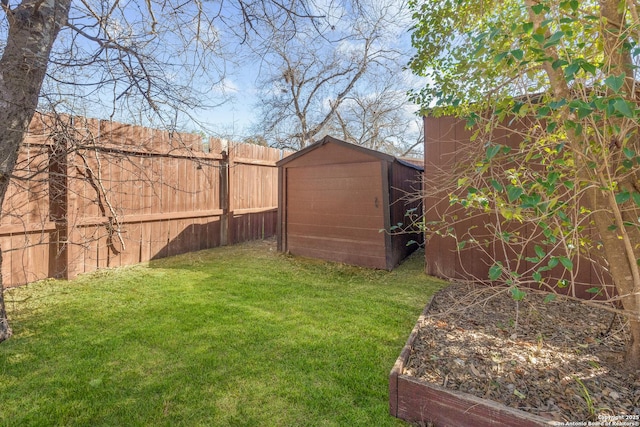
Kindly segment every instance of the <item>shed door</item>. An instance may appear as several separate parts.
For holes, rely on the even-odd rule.
[[[309,166],[298,168],[287,168],[286,214],[287,228],[287,250],[293,254],[383,269],[386,268],[385,245],[385,235],[379,231],[384,228],[384,199],[382,195],[381,166],[379,162]]]

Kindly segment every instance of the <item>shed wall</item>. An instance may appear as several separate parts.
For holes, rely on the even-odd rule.
[[[424,198],[425,219],[427,223],[436,223],[446,218],[456,218],[455,223],[451,224],[451,233],[430,233],[426,236],[425,251],[426,273],[432,275],[445,278],[469,280],[487,280],[489,268],[496,260],[506,263],[523,258],[535,256],[534,245],[540,245],[548,254],[552,247],[535,240],[525,242],[524,246],[515,244],[503,245],[500,241],[496,242],[494,236],[487,227],[495,223],[495,218],[488,214],[477,214],[469,217],[462,207],[449,204],[449,192],[458,177],[450,173],[458,162],[466,160],[466,153],[472,151],[475,143],[471,138],[472,130],[466,129],[464,121],[447,116],[438,118],[425,117],[425,149]],[[561,292],[572,293],[581,298],[593,298],[592,294],[587,293],[586,289],[601,283],[611,283],[610,278],[605,270],[588,258],[577,257],[573,260],[576,288],[557,289]],[[514,133],[501,128],[494,135],[494,141],[517,150],[521,138],[516,130],[526,128],[527,122],[512,123]],[[521,225],[514,222],[505,226],[504,230],[524,236],[535,236],[541,233],[534,224],[528,223]],[[561,280],[569,278],[569,273],[560,266],[544,273],[543,278],[549,283],[555,284]],[[468,245],[460,249],[451,234],[455,234],[463,240],[472,237],[477,241],[487,243],[481,248],[475,245]],[[528,263],[520,263],[518,272],[526,279],[531,273]],[[531,168],[541,167],[532,162]],[[608,288],[606,292],[613,292],[613,288]]]
[[[283,219],[286,223],[283,239],[285,239],[284,249],[295,255],[311,257],[382,269],[387,268],[385,245],[385,234],[379,231],[384,228],[385,199],[382,189],[382,170],[380,161],[355,162],[349,163],[311,165],[315,159],[322,163],[329,160],[331,150],[323,150],[315,155],[296,159],[295,165],[305,164],[305,167],[286,167],[285,172],[285,201],[286,211]],[[333,147],[339,159],[344,159],[347,153],[353,160],[354,152],[350,150],[343,154],[343,147]],[[360,158],[360,153],[355,153],[355,157]]]
[[[422,183],[422,172],[398,163],[391,163],[389,181],[390,203],[389,207],[390,213],[390,226],[400,226],[396,231],[391,231],[391,247],[388,253],[388,269],[392,269],[415,250],[424,240],[421,232],[410,232],[417,229],[411,222],[421,219],[422,213],[421,187]],[[409,243],[412,241],[417,243]]]

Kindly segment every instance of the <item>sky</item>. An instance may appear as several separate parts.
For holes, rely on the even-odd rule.
[[[226,133],[230,135],[245,135],[251,133],[251,126],[259,122],[259,108],[260,92],[258,85],[260,74],[268,71],[260,63],[260,58],[253,58],[236,65],[230,64],[229,74],[222,85],[224,94],[232,96],[229,102],[218,108],[203,112],[200,116],[215,132]],[[394,42],[400,40],[407,53],[406,57],[401,58],[401,66],[407,65],[413,50],[410,46],[410,29],[409,9],[404,9],[407,16],[406,21],[388,29]],[[348,20],[342,20],[338,17],[349,12],[340,7],[335,7],[329,25],[334,29],[333,33],[338,35],[340,31],[351,31],[346,26],[351,25]],[[418,88],[421,83],[419,78],[412,75],[410,71],[406,71],[397,77],[406,84],[405,90]],[[393,6],[398,8],[406,6],[402,0],[398,0]],[[407,107],[408,114],[414,114],[418,106],[411,107]],[[325,3],[336,5],[330,0],[321,0]],[[382,0],[369,0],[374,3]],[[317,7],[329,7],[324,4]],[[335,46],[342,46],[339,42]]]
[[[219,132],[223,134],[235,135],[239,135],[243,136],[251,133],[250,127],[259,120],[256,106],[259,94],[256,85],[258,77],[258,73],[256,69],[248,66],[244,67],[242,66],[232,70],[225,82],[221,91],[223,96],[227,95],[231,97],[225,104],[213,109],[202,111],[199,115],[200,120],[209,128],[214,132]]]
[[[145,117],[131,113],[141,101],[125,93],[131,81],[126,77],[127,72],[110,66],[68,67],[67,60],[82,62],[93,58],[94,53],[100,51],[102,59],[108,57],[112,64],[132,62],[135,70],[136,57],[122,55],[115,49],[103,49],[89,38],[104,37],[107,31],[126,47],[140,48],[152,55],[161,57],[153,70],[170,86],[173,81],[186,87],[198,87],[205,95],[206,108],[191,108],[192,119],[181,118],[180,127],[186,131],[202,131],[207,134],[241,138],[251,133],[251,126],[260,121],[258,105],[260,98],[258,84],[260,73],[265,71],[259,58],[245,56],[238,37],[229,33],[239,27],[237,3],[230,1],[210,1],[201,3],[210,15],[215,13],[217,7],[230,16],[226,21],[216,18],[206,33],[188,17],[195,12],[197,2],[141,0],[132,0],[118,4],[127,6],[124,10],[111,9],[111,3],[97,0],[87,0],[73,4],[71,23],[75,29],[66,28],[61,32],[56,45],[57,53],[49,68],[52,78],[45,82],[44,91],[48,99],[41,99],[40,108],[45,109],[54,104],[60,111],[102,119],[112,118],[129,123],[140,123]],[[317,8],[310,12],[321,14],[323,9],[331,7],[331,18],[323,22],[336,32],[348,30],[339,16],[349,14],[342,1],[326,0],[314,0]],[[96,28],[94,16],[103,16],[112,13],[112,23],[105,29]],[[181,71],[198,62],[206,72],[191,78]],[[0,22],[0,50],[6,37],[7,26],[5,21]],[[409,43],[409,36],[403,25],[394,30]],[[162,11],[172,22],[164,21],[160,5],[172,5]],[[116,82],[96,88],[94,83],[110,81]],[[160,37],[156,40],[149,36],[149,27]],[[217,50],[228,59],[224,61],[216,59]],[[196,39],[196,31],[202,44],[183,42]],[[147,13],[149,3],[155,9],[153,14]],[[74,37],[79,31],[90,37]],[[409,73],[403,77],[411,86]],[[174,64],[170,67],[163,67],[162,62]],[[384,0],[359,0],[374,3]],[[62,84],[64,80],[72,81],[71,85]],[[201,55],[205,51],[214,55]],[[94,8],[90,13],[87,4]],[[162,95],[162,87],[156,92]],[[399,6],[404,0],[397,0]]]

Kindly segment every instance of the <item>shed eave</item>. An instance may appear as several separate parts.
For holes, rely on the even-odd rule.
[[[329,143],[343,146],[366,154],[387,162],[397,162],[403,165],[421,171],[425,169],[417,165],[382,152],[374,150],[347,142],[327,135],[327,136],[297,152],[286,157],[276,162],[276,166],[280,167],[289,163]]]

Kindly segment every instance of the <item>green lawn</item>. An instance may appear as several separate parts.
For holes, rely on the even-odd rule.
[[[444,284],[423,274],[423,252],[419,252],[393,272],[377,271],[286,256],[276,252],[271,243],[260,242],[187,254],[142,265],[98,272],[70,282],[48,280],[4,292],[15,337],[0,345],[0,426],[82,425],[253,426],[379,426],[403,424],[388,415],[388,375],[415,322],[431,294]]]

